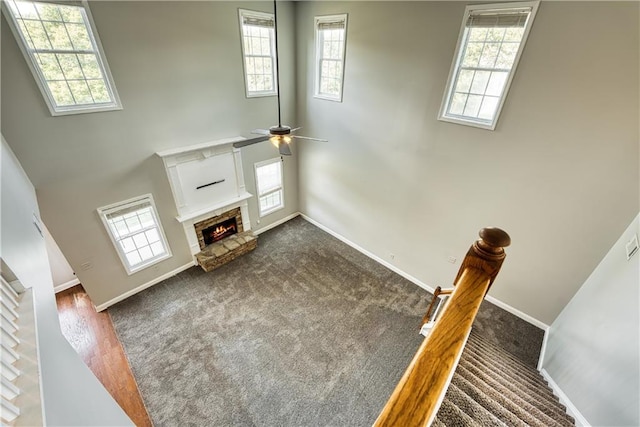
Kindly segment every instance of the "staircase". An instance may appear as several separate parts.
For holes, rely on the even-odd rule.
[[[563,426],[575,426],[574,420],[569,416],[538,371],[524,364],[499,347],[472,331],[441,406],[432,425],[433,427],[450,426],[538,426],[542,427]]]

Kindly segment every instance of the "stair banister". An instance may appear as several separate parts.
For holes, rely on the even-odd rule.
[[[473,243],[463,261],[454,283],[454,289],[447,304],[431,331],[422,343],[397,386],[374,424],[375,427],[384,427],[399,426],[407,427],[429,426],[436,415],[453,375],[481,303],[498,273],[505,257],[504,247],[510,245],[510,236],[499,228],[483,228],[479,233],[480,239]]]

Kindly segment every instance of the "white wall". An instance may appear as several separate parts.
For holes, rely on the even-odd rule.
[[[103,387],[71,347],[61,333],[44,239],[33,225],[33,214],[40,216],[34,188],[3,137],[0,172],[1,184],[2,239],[0,243],[3,260],[25,287],[33,289],[38,345],[40,360],[40,379],[44,409],[45,425],[62,426],[132,425],[131,421]]]
[[[44,234],[46,250],[47,251],[54,291],[58,292],[69,287],[79,283],[75,275],[73,270],[55,241],[44,223],[42,223],[42,229]]]
[[[639,200],[639,4],[635,2],[542,2],[495,131],[436,121],[461,25],[465,2],[321,2],[297,2],[298,105],[300,122],[310,134],[329,139],[329,143],[304,143],[299,156],[300,211],[430,286],[450,286],[459,266],[447,262],[448,256],[462,257],[483,226],[499,226],[510,233],[513,243],[490,295],[548,325],[554,320],[638,210]],[[313,98],[313,16],[339,13],[349,13],[343,103]]]
[[[272,11],[273,5],[267,2],[175,2],[95,1],[90,6],[124,109],[119,111],[52,117],[6,22],[2,26],[2,131],[36,187],[44,221],[94,303],[100,305],[189,263],[192,259],[182,226],[175,219],[176,209],[162,162],[154,153],[161,150],[241,135],[250,136],[251,129],[268,127],[277,123],[276,97],[246,99],[245,95],[238,14],[238,8]],[[96,208],[146,193],[152,193],[173,254],[171,258],[133,275],[127,275],[96,212]],[[278,9],[282,88],[283,120],[295,126],[293,15],[293,5],[284,1]],[[285,161],[285,208],[261,220],[260,228],[297,211],[297,159],[293,156]],[[277,150],[266,142],[243,149],[243,164],[248,192],[255,189],[253,163],[277,156]],[[258,218],[257,201],[253,197],[248,203],[254,227]],[[84,270],[81,265],[90,263],[92,268]]]
[[[640,235],[640,213],[631,223],[551,326],[543,364],[543,368],[591,425],[640,426],[640,254],[636,253],[630,260],[626,259],[625,245],[635,235]]]

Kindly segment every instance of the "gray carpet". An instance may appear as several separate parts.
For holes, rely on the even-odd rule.
[[[109,309],[114,325],[128,357],[145,403],[155,425],[270,426],[363,426],[372,424],[421,342],[417,329],[430,299],[430,294],[301,219],[297,218],[260,236],[258,249],[211,273],[205,273],[195,267],[127,299]],[[535,366],[543,332],[485,302],[477,325],[478,333],[489,342],[500,343],[513,355]]]

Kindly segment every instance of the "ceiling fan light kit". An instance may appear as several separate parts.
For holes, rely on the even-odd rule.
[[[270,127],[269,130],[257,129],[251,132],[263,135],[263,136],[240,141],[233,144],[234,148],[239,148],[268,140],[276,147],[278,148],[281,155],[289,156],[292,154],[289,145],[293,139],[303,139],[319,141],[328,141],[323,139],[293,135],[293,132],[297,131],[300,127],[292,129],[290,126],[282,125],[281,114],[280,83],[278,45],[277,14],[276,0],[274,0],[274,27],[275,49],[276,86],[278,110],[278,125]]]

